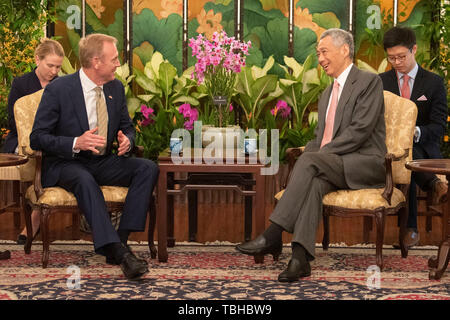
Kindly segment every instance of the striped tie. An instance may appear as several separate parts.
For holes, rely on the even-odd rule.
[[[98,135],[105,137],[105,139],[107,139],[108,127],[108,114],[105,100],[102,96],[102,88],[98,87],[94,89],[96,93],[96,101],[97,119]],[[103,155],[105,152],[105,147],[98,147],[96,148],[100,151],[100,155]]]

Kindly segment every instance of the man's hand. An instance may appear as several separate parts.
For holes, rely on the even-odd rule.
[[[100,153],[99,152],[96,148],[97,147],[104,147],[106,144],[106,138],[95,133],[98,131],[98,127],[94,128],[85,132],[81,136],[77,138],[74,148],[75,149],[83,150],[85,151],[89,150],[96,154]]]
[[[122,156],[123,155],[130,150],[131,143],[130,142],[127,136],[123,134],[123,133],[120,129],[118,132],[117,139],[119,143],[118,154],[118,156]]]

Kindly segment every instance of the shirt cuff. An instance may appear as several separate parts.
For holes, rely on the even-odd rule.
[[[79,137],[75,137],[73,143],[72,152],[75,153],[79,153],[80,151],[80,149],[75,149],[76,142],[78,138]]]
[[[415,127],[414,136],[414,142],[417,143],[419,142],[421,136],[421,132],[419,127],[417,126]]]

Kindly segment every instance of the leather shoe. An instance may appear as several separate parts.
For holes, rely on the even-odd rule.
[[[27,236],[25,235],[19,234],[17,238],[17,239],[16,243],[20,245],[24,245],[25,244],[27,240]],[[40,228],[38,228],[37,232],[34,234],[33,239],[34,240],[40,232]]]
[[[279,282],[292,282],[297,281],[301,278],[303,277],[307,277],[311,275],[311,268],[309,262],[300,262],[298,259],[292,258],[289,262],[287,267],[283,272],[279,274],[278,279]]]
[[[414,246],[418,244],[420,239],[419,233],[415,230],[413,229],[407,229],[407,231],[403,239],[403,241],[406,247],[409,248]]]
[[[277,261],[282,251],[282,243],[281,241],[273,243],[268,243],[266,239],[262,234],[255,239],[251,241],[237,245],[236,248],[239,252],[249,255],[256,256],[263,256],[266,254],[272,254],[274,260]]]
[[[148,267],[141,262],[130,252],[127,252],[123,257],[122,261],[120,264],[120,266],[123,272],[127,279],[132,280],[139,280],[144,274],[148,272]]]
[[[420,239],[420,236],[418,232],[414,229],[408,228],[403,239],[403,241],[405,245],[408,249],[418,244]],[[396,249],[400,249],[400,245],[398,243],[394,243],[393,246]]]
[[[119,265],[120,263],[116,261],[116,259],[112,256],[107,255],[106,258],[106,263],[112,265]],[[137,258],[137,260],[138,260],[145,265],[148,266],[148,262],[144,259],[142,259],[138,258],[128,245],[125,245],[125,246],[131,254]]]
[[[432,204],[434,205],[445,202],[447,197],[448,185],[444,182],[440,180],[435,180],[437,181],[433,184],[432,197]]]

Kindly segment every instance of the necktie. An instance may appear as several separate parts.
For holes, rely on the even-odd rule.
[[[331,101],[326,119],[325,127],[322,141],[320,147],[322,147],[326,144],[330,142],[332,137],[335,115],[338,103],[339,85],[339,83],[335,80],[334,82],[332,94]]]
[[[106,140],[107,138],[108,126],[108,116],[106,104],[105,99],[102,98],[102,88],[98,87],[94,89],[96,93],[96,101],[97,119],[98,135],[105,137]],[[102,156],[105,152],[105,147],[98,147],[97,149],[99,150]]]
[[[406,73],[403,77],[403,82],[401,90],[401,96],[407,99],[411,99],[410,98],[411,91],[410,93],[409,78],[410,78]]]

